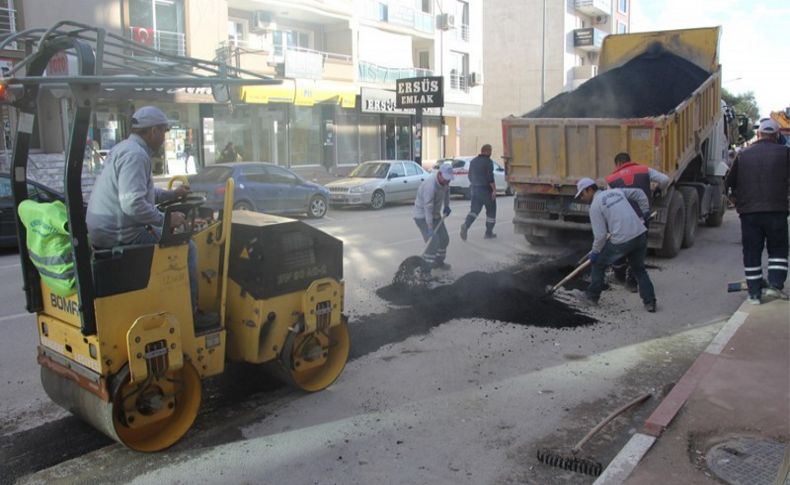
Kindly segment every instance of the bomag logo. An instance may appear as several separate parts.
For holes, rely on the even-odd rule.
[[[61,296],[50,293],[50,297],[51,305],[56,308],[63,311],[74,315],[78,315],[79,313],[78,303],[75,301],[67,299]]]

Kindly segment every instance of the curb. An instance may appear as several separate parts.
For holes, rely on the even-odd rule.
[[[738,309],[720,330],[708,346],[700,355],[648,418],[641,430],[632,437],[609,464],[599,477],[595,480],[594,485],[609,485],[622,484],[630,475],[645,455],[678,413],[701,381],[709,371],[724,348],[732,337],[748,318],[749,314]]]

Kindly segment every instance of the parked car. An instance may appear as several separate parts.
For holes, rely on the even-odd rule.
[[[235,162],[206,166],[199,173],[188,177],[192,193],[206,197],[206,206],[218,210],[223,206],[225,184],[230,176],[235,180],[234,209],[242,209],[277,214],[294,214],[305,213],[312,218],[320,218],[327,214],[329,191],[321,185],[307,181],[285,168],[273,164],[258,162]]]
[[[462,156],[438,161],[434,167],[435,170],[444,162],[452,162],[454,177],[450,184],[450,188],[451,194],[459,194],[467,199],[471,199],[471,192],[468,174],[469,164],[474,157],[472,156]],[[498,162],[494,161],[494,176],[497,192],[502,192],[506,195],[512,195],[513,191],[505,179],[505,170]]]
[[[330,203],[334,205],[367,205],[376,210],[383,208],[386,203],[392,202],[413,200],[422,181],[431,175],[412,160],[381,160],[379,161],[366,161],[358,166],[345,178],[331,182],[326,185],[331,194]]]
[[[4,173],[0,175],[0,247],[17,247],[17,228],[14,214],[15,208],[12,193],[10,175]],[[51,202],[57,200],[64,201],[64,196],[60,193],[44,185],[32,181],[28,181],[28,191],[29,199],[41,202]]]

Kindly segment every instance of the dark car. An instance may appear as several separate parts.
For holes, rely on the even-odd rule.
[[[0,174],[0,247],[17,247],[17,228],[14,213],[14,204],[11,186],[11,182],[9,174]],[[36,182],[28,181],[28,189],[29,199],[41,202],[51,202],[57,200],[64,200],[64,196],[50,188]]]
[[[327,214],[329,191],[321,185],[307,181],[287,169],[273,164],[258,162],[234,162],[207,166],[194,176],[189,177],[190,188],[193,193],[206,196],[206,205],[216,210],[221,209],[224,201],[225,184],[230,176],[235,180],[234,209],[242,209],[277,214],[305,214],[312,218],[320,218]]]

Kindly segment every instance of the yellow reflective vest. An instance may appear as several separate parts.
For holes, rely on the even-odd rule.
[[[67,228],[68,218],[65,205],[59,201],[43,203],[25,199],[18,207],[18,214],[26,229],[26,242],[29,256],[31,261],[37,269],[42,279],[56,295],[66,297],[76,292],[76,279],[70,233]]]

